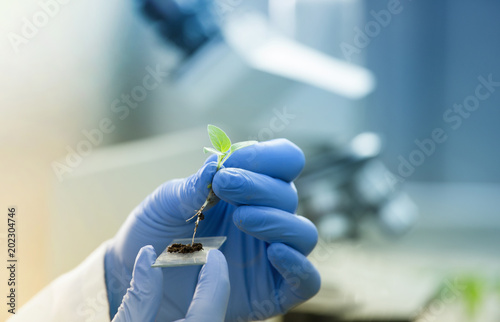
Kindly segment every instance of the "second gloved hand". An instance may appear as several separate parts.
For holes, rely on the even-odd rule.
[[[151,267],[156,258],[156,254],[152,246],[144,246],[137,256],[130,285],[112,322],[154,322],[159,311],[163,292],[163,274],[160,268]],[[209,252],[206,263],[201,270],[195,294],[187,313],[186,318],[178,321],[190,322],[207,321],[207,316],[213,321],[224,321],[230,290],[229,280],[225,258],[217,249]]]

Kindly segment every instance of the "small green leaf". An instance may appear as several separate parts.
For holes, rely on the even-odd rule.
[[[253,145],[257,143],[258,143],[258,141],[252,140],[248,141],[244,141],[235,143],[231,146],[231,150],[230,152],[231,154],[238,150],[248,146]]]
[[[204,147],[203,149],[204,153],[213,153],[219,155],[221,155],[224,154],[218,151],[213,148],[209,147]]]
[[[229,150],[231,146],[231,142],[229,138],[225,132],[221,129],[213,125],[208,124],[207,128],[210,140],[215,149],[223,153]]]

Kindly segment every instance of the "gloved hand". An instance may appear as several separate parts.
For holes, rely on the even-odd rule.
[[[200,222],[197,237],[227,236],[227,240],[220,250],[226,257],[232,291],[226,315],[226,321],[244,321],[262,319],[282,313],[316,294],[320,286],[319,273],[306,258],[317,242],[317,231],[313,224],[303,217],[295,215],[298,199],[292,180],[300,173],[304,164],[304,156],[299,148],[287,140],[279,139],[260,143],[237,151],[224,163],[225,167],[216,173],[216,164],[213,155],[197,173],[185,179],[172,180],[162,185],[134,210],[115,237],[105,256],[106,281],[110,306],[110,316],[114,316],[130,281],[135,257],[141,247],[151,244],[160,253],[173,239],[192,237],[194,222],[185,223],[204,202],[209,190],[207,186],[212,182],[212,188],[222,201],[204,213],[206,219]],[[199,266],[163,268],[163,295],[157,320],[171,321],[183,318],[188,310],[196,287]],[[214,302],[222,299],[214,298]]]
[[[155,251],[152,246],[144,246],[139,252],[136,259],[130,286],[112,322],[154,322],[159,310],[162,298],[163,288],[163,274],[160,268],[155,268],[151,267],[157,257]],[[230,293],[229,279],[226,260],[220,251],[213,250],[208,253],[207,262],[201,270],[194,298],[189,308],[185,319],[178,321],[191,322],[197,322],[207,320],[203,317],[209,316],[215,321],[222,321],[225,315]]]

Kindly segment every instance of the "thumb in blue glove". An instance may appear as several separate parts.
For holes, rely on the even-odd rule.
[[[152,246],[144,246],[137,255],[130,286],[112,322],[133,322],[137,321],[154,322],[160,308],[163,289],[163,275],[161,269],[151,267],[156,258],[156,254]],[[224,321],[230,292],[229,278],[226,260],[220,250],[209,251],[206,263],[201,270],[195,293],[185,319],[179,320],[184,322],[207,321]]]
[[[207,257],[207,262],[200,271],[198,282],[192,301],[185,318],[176,322],[197,322],[201,321],[220,322],[224,321],[230,294],[230,286],[227,262],[223,254],[217,250],[211,250]]]
[[[162,299],[163,274],[160,267],[155,268],[151,267],[157,257],[153,246],[143,246],[140,250],[136,258],[131,282],[129,287],[115,316],[112,321],[115,322],[131,322],[135,321],[154,322]]]

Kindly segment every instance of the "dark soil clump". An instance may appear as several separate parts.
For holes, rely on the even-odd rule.
[[[183,244],[175,243],[177,244],[173,244],[167,248],[167,251],[171,253],[183,253],[181,254],[191,253],[202,250],[203,248],[202,244],[200,243],[194,243],[193,245],[189,244]]]

